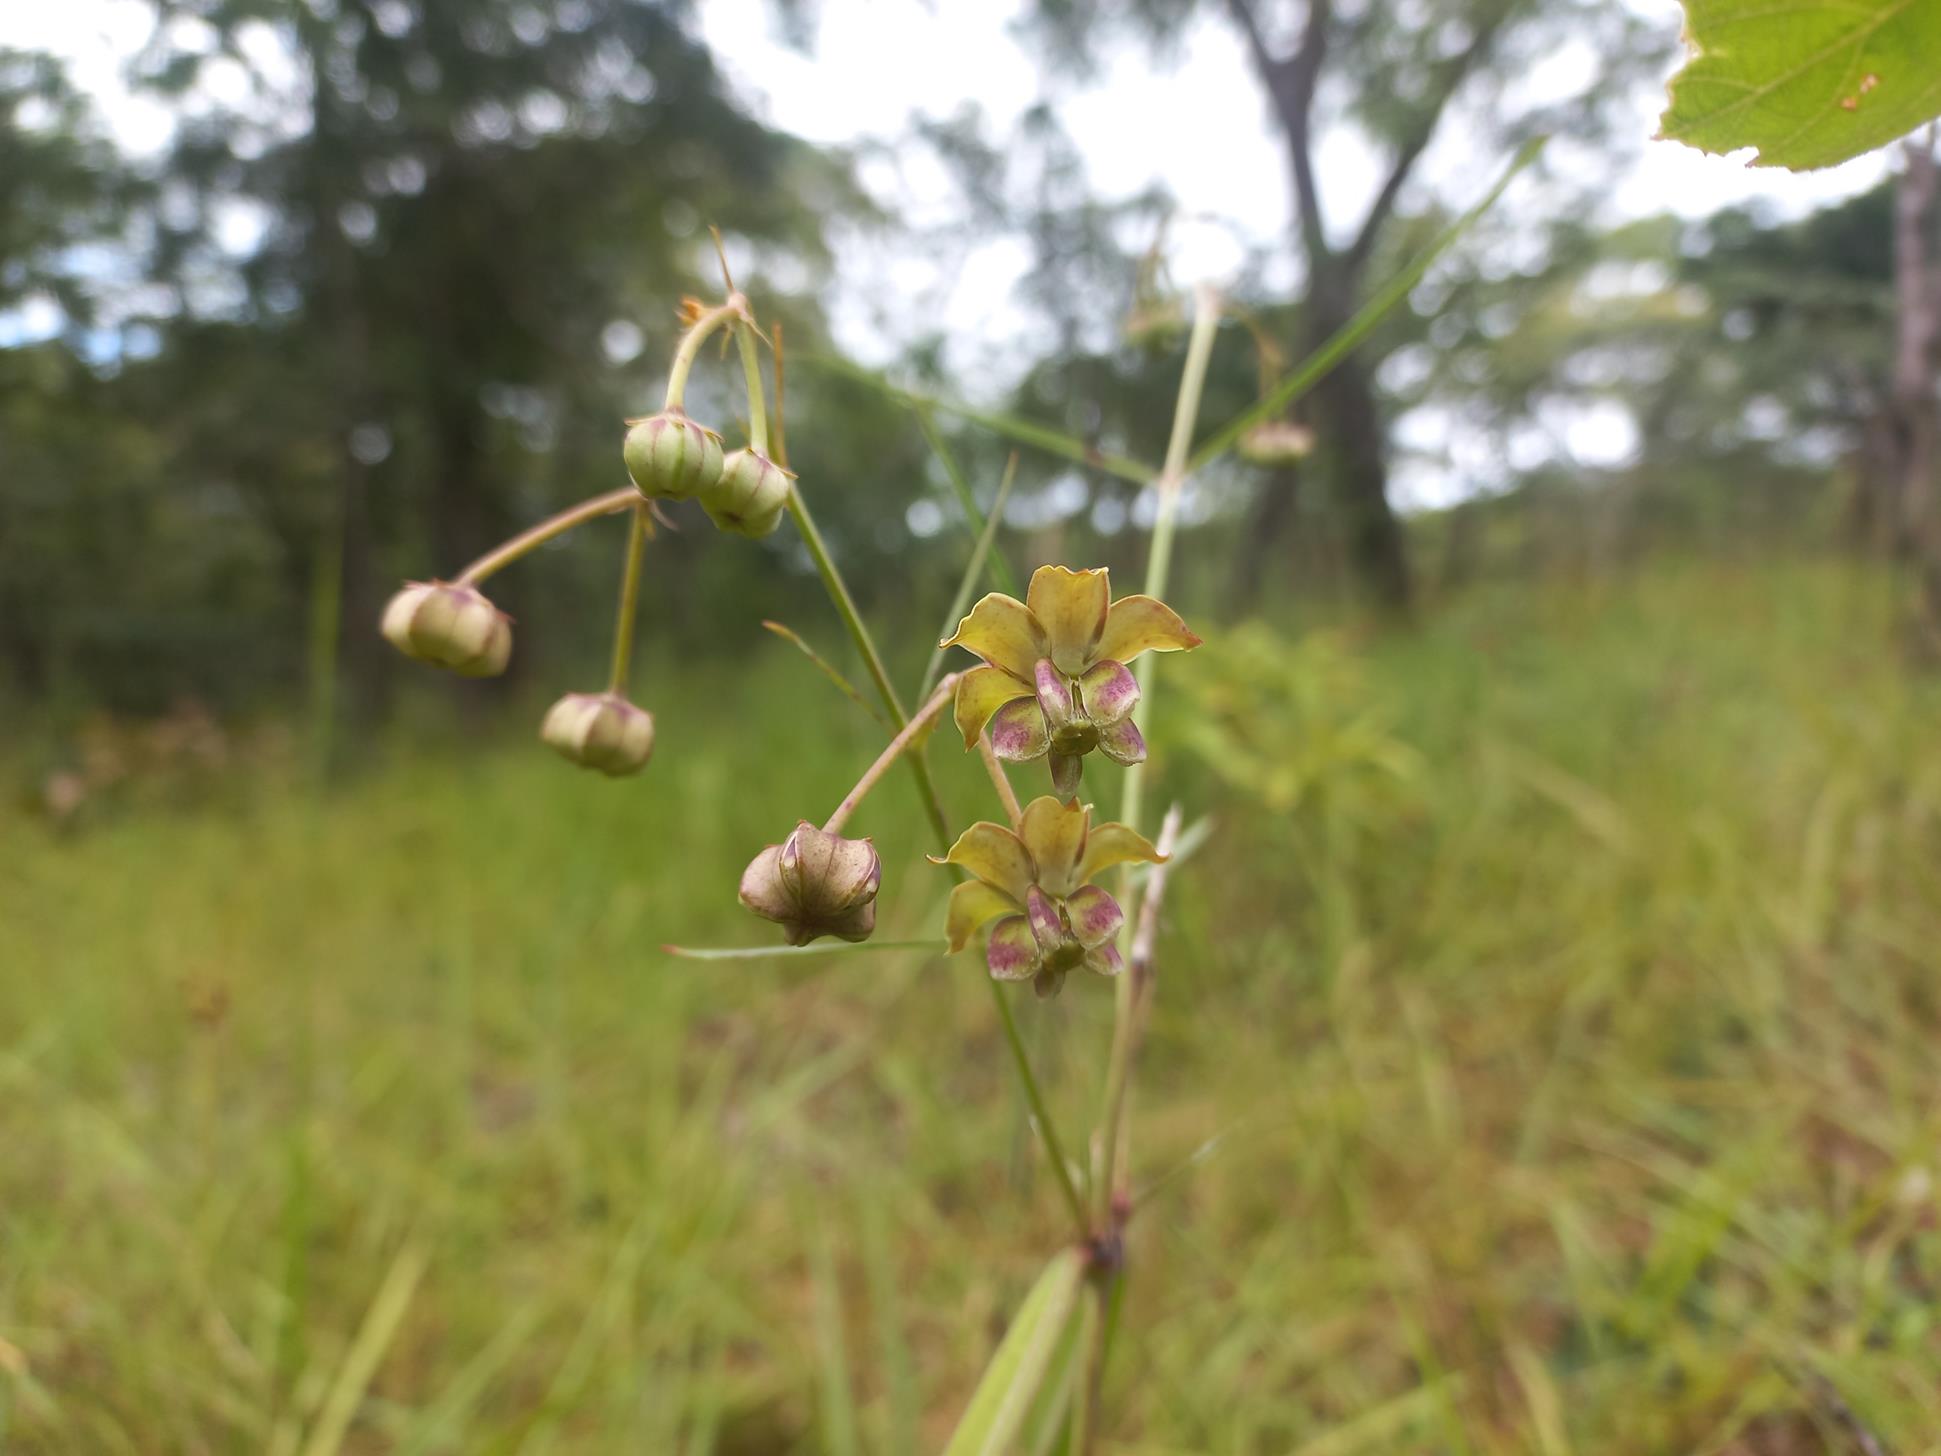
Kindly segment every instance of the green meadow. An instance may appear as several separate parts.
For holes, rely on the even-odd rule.
[[[1140,1202],[1105,1406],[1114,1456],[1941,1452],[1941,682],[1910,667],[1895,637],[1896,588],[1879,567],[1713,559],[1607,578],[1471,588],[1406,633],[1206,624],[1207,649],[1162,663],[1153,711],[1153,805],[1179,798],[1209,832],[1174,877],[1132,1120]],[[799,657],[782,647],[752,664],[649,675],[660,745],[646,774],[617,784],[573,771],[529,741],[527,715],[477,726],[433,712],[407,736],[338,746],[349,771],[319,791],[288,753],[243,754],[182,792],[108,791],[62,828],[9,794],[0,814],[0,1448],[12,1453],[720,1453],[900,1453],[938,1450],[998,1336],[1065,1225],[1022,1114],[977,958],[879,950],[796,960],[682,961],[660,947],[769,941],[733,899],[747,857],[835,804],[882,738]],[[1067,1140],[1080,1143],[1096,1100],[1112,1007],[1107,986],[1076,977],[1055,1002],[1016,1002]],[[858,815],[886,861],[880,938],[936,937],[946,885],[900,772]],[[929,744],[956,827],[990,811],[948,732]],[[1086,792],[1113,806],[1116,781],[1090,768]]]

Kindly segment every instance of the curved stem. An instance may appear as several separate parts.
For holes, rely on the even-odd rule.
[[[663,406],[663,410],[682,410],[684,403],[685,385],[702,344],[706,338],[724,323],[741,316],[741,304],[732,296],[727,302],[703,313],[682,337],[673,360]]]
[[[550,540],[589,520],[614,513],[641,499],[637,490],[629,486],[595,497],[569,508],[513,537],[471,563],[454,580],[454,584],[476,584]]]
[[[822,827],[825,832],[834,833],[838,831],[892,764],[935,720],[953,696],[958,674],[950,674],[943,679],[931,697],[892,739],[832,813]]]
[[[753,324],[745,314],[737,317],[735,334],[743,365],[748,400],[750,447],[755,453],[766,457],[768,448],[765,394]]]
[[[609,695],[625,696],[635,630],[642,562],[648,531],[648,504],[643,498],[636,505],[629,536],[616,624],[608,688]]]
[[[1083,1200],[1072,1177],[1071,1169],[1022,1040],[1009,999],[999,981],[985,976],[1017,1069],[1031,1115],[1062,1196],[1073,1219],[1075,1231],[1081,1239],[1089,1237],[1090,1229]]]
[[[1018,831],[1021,825],[1022,813],[1016,794],[1001,763],[996,756],[987,732],[981,732],[978,741],[978,750],[1014,832]]]

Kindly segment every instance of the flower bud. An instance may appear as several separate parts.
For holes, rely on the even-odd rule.
[[[512,642],[510,621],[475,586],[434,582],[410,582],[389,601],[381,619],[381,634],[406,655],[468,677],[490,677],[502,673],[508,664]]]
[[[721,474],[723,459],[720,437],[675,407],[631,424],[624,441],[623,456],[632,481],[645,497],[675,499],[688,498],[711,487]]]
[[[568,693],[549,708],[540,731],[541,740],[571,761],[614,777],[631,775],[644,767],[650,758],[654,741],[653,715],[611,692],[598,694]]]
[[[881,862],[870,839],[851,840],[801,821],[783,844],[768,846],[747,866],[737,893],[741,903],[759,916],[783,925],[789,945],[803,945],[827,933],[852,942],[867,941],[875,926],[875,902],[881,879]]]
[[[752,449],[740,449],[727,455],[717,482],[701,494],[703,507],[720,529],[757,539],[773,532],[787,503],[795,476]]]
[[[1250,427],[1240,437],[1235,450],[1242,458],[1254,464],[1273,466],[1298,463],[1312,452],[1314,439],[1311,431],[1304,426],[1285,420],[1267,420]]]

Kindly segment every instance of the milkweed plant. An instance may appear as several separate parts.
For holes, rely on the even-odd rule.
[[[978,416],[1028,443],[1095,465],[1152,490],[1157,502],[1142,591],[1114,597],[1106,568],[1050,563],[1033,572],[1023,601],[997,591],[981,597],[939,644],[974,658],[941,677],[910,712],[819,530],[783,447],[781,329],[766,330],[723,266],[726,298],[711,307],[688,299],[661,410],[628,423],[621,450],[630,485],[579,503],[503,543],[449,579],[406,583],[382,612],[381,634],[408,657],[469,678],[503,674],[513,652],[513,625],[482,590],[490,576],[563,533],[604,516],[628,518],[610,670],[602,690],[567,692],[543,715],[539,738],[572,763],[614,777],[646,770],[654,752],[654,715],[628,695],[641,565],[660,503],[695,498],[720,531],[760,539],[790,517],[893,725],[893,736],[821,824],[800,817],[779,841],[754,850],[736,890],[740,904],[798,948],[824,937],[856,944],[871,938],[886,869],[871,839],[844,832],[868,793],[900,759],[913,776],[938,849],[928,866],[888,866],[890,876],[954,874],[940,929],[952,954],[975,945],[1050,1179],[1069,1214],[1069,1231],[1013,1317],[946,1446],[946,1456],[992,1456],[1015,1449],[1028,1420],[1036,1432],[1065,1428],[1067,1452],[1090,1456],[1102,1430],[1101,1386],[1127,1272],[1125,1232],[1134,1211],[1126,1104],[1137,1050],[1158,982],[1155,946],[1182,813],[1172,808],[1153,839],[1140,828],[1146,743],[1133,715],[1151,701],[1157,655],[1195,649],[1202,640],[1165,599],[1179,498],[1190,475],[1253,439],[1387,311],[1535,154],[1527,150],[1482,203],[1455,223],[1309,362],[1194,450],[1193,436],[1223,301],[1210,286],[1195,289],[1167,454],[1159,470],[999,416]],[[1113,1032],[1094,1061],[1101,1101],[1085,1158],[1074,1158],[1052,1117],[1019,1030],[1012,999],[1023,982],[1040,998],[1075,992],[1113,996]],[[724,329],[734,337],[745,377],[747,442],[735,448],[685,410],[686,383],[706,341]],[[927,740],[946,712],[990,778],[992,815],[953,832],[926,765]],[[764,349],[773,363],[777,426],[771,437]],[[984,566],[981,548],[966,570],[959,610]],[[1041,788],[1021,804],[1012,772]],[[1101,814],[1096,799],[1116,800],[1117,819]]]

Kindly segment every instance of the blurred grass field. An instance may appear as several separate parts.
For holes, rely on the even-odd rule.
[[[1912,674],[1895,651],[1889,586],[1846,566],[1658,566],[1633,579],[1473,591],[1414,635],[1314,637],[1289,654],[1230,631],[1160,674],[1156,794],[1214,814],[1215,835],[1176,878],[1134,1121],[1145,1202],[1133,1228],[1131,1303],[1107,1388],[1114,1453],[1730,1453],[1941,1452],[1941,683]],[[675,962],[659,943],[747,944],[767,931],[734,906],[734,878],[753,849],[830,808],[872,752],[872,726],[790,654],[645,693],[662,731],[650,772],[620,785],[573,772],[522,739],[477,747],[454,725],[355,750],[367,769],[322,800],[267,772],[194,807],[110,811],[66,834],[8,804],[0,842],[0,1448],[19,1453],[898,1453],[934,1450],[1062,1224],[1026,1136],[977,962],[870,953],[786,964]],[[1070,1138],[1092,1108],[1111,1007],[1103,986],[1075,980],[1056,1003],[1018,1002]],[[857,820],[885,852],[884,937],[934,935],[943,893],[907,784],[890,780]],[[931,745],[958,825],[984,811],[975,779],[944,734]],[[1093,768],[1086,785],[1109,808],[1117,787]]]

